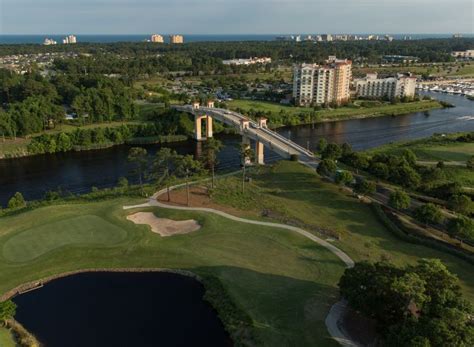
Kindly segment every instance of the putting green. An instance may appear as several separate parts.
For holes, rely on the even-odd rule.
[[[14,262],[24,262],[32,260],[55,249],[71,245],[83,245],[92,246],[97,245],[102,246],[115,244],[125,239],[127,234],[125,230],[95,215],[84,215],[50,223],[28,229],[17,234],[7,240],[3,247],[3,255],[6,260]]]

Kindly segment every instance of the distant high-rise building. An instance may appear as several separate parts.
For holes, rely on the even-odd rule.
[[[58,43],[54,40],[49,38],[45,38],[45,41],[44,39],[43,45],[55,45]]]
[[[184,37],[181,35],[170,35],[170,43],[173,44],[180,44],[184,43]]]
[[[461,38],[464,36],[462,34],[456,33],[458,34],[454,34],[453,33],[452,38],[456,39],[457,38]]]
[[[73,44],[77,43],[77,40],[76,36],[72,35],[69,35],[67,36],[62,40],[63,44]]]
[[[311,64],[299,64],[294,67],[293,88],[293,96],[297,105],[306,106],[314,104],[324,104],[335,103],[339,104],[348,101],[350,97],[349,87],[352,75],[352,62],[346,59],[342,60],[338,59],[334,56],[330,56],[325,65]]]
[[[164,39],[162,35],[156,34],[152,34],[154,35],[151,35],[150,41],[156,43],[164,43]]]
[[[331,34],[324,34],[322,35],[321,36],[322,40],[325,41],[333,41],[333,38]]]
[[[386,98],[391,99],[407,97],[411,98],[415,96],[416,81],[416,77],[414,77],[409,74],[398,74],[397,77],[379,78],[376,73],[366,74],[366,77],[354,80],[355,88],[358,96],[373,98]]]

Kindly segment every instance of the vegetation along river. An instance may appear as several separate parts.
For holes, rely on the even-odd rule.
[[[36,199],[42,197],[46,191],[59,188],[75,193],[89,192],[92,186],[100,188],[114,186],[122,175],[134,182],[127,159],[129,146],[124,145],[101,150],[93,151],[60,153],[5,160],[0,160],[0,205],[5,206],[7,201],[18,190],[28,199]],[[463,131],[474,131],[474,102],[462,96],[433,93],[424,93],[453,104],[457,107],[410,114],[401,116],[357,119],[281,128],[279,132],[305,147],[315,150],[319,138],[324,137],[330,142],[349,143],[358,151],[397,141],[427,137],[435,133],[445,133]],[[237,169],[240,163],[237,151],[240,136],[226,136],[220,137],[226,147],[219,154],[219,170]],[[186,142],[165,145],[173,148],[182,154],[198,154],[202,145],[190,140]],[[267,163],[280,159],[277,155],[266,150],[265,157]],[[146,146],[151,157],[159,149],[159,145]]]

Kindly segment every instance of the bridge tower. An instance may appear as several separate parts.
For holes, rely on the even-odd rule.
[[[264,144],[260,141],[257,139],[255,143],[255,159],[257,164],[264,165]],[[260,128],[267,128],[267,123],[266,125],[267,119],[265,118],[259,118],[258,120],[258,124]]]
[[[195,140],[200,141],[213,137],[213,119],[209,115],[201,114],[195,114],[194,119],[195,124],[194,125],[195,130],[194,135]],[[202,132],[202,122],[204,119],[206,123],[205,132],[205,136],[203,139]],[[194,110],[199,110],[200,106],[199,102],[194,102],[192,106]],[[214,108],[214,102],[212,101],[207,101],[207,108]]]

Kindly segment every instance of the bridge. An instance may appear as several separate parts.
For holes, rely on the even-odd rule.
[[[215,108],[213,101],[208,101],[205,107],[196,102],[190,105],[176,106],[172,107],[179,111],[189,113],[194,116],[195,126],[194,137],[198,142],[213,137],[213,121],[214,119],[237,129],[242,136],[242,143],[250,147],[250,140],[255,141],[255,159],[257,164],[264,164],[264,146],[283,157],[288,159],[296,155],[300,160],[308,161],[314,158],[314,154],[308,150],[290,140],[274,131],[270,130],[267,126],[265,118],[260,118],[257,122],[239,113],[225,109]],[[205,122],[205,132],[204,137],[202,123],[203,119]]]

